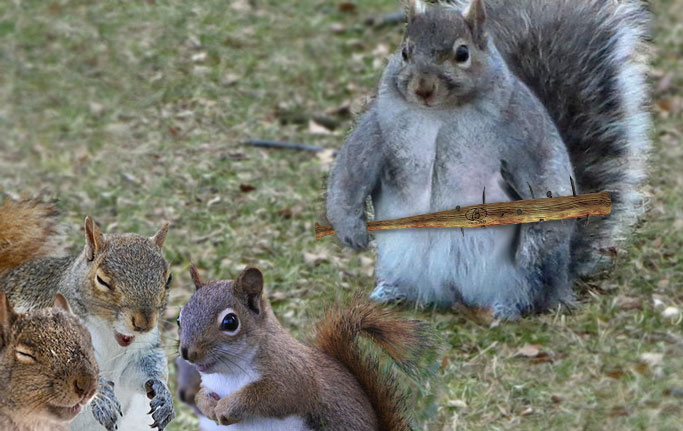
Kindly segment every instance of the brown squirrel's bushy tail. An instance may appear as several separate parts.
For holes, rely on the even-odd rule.
[[[406,396],[399,387],[396,373],[383,369],[379,359],[371,353],[362,351],[357,341],[357,336],[365,336],[381,347],[395,362],[400,368],[408,373],[415,372],[416,360],[433,349],[432,337],[426,325],[420,321],[402,319],[394,313],[377,305],[363,301],[357,298],[350,308],[338,308],[328,313],[325,318],[318,327],[315,344],[319,349],[343,363],[356,378],[368,396],[377,415],[379,430],[386,431],[406,431],[412,429],[406,405]]]
[[[6,198],[0,206],[0,274],[18,266],[30,260],[55,254],[63,249],[62,233],[57,223],[56,217],[58,212],[53,204],[43,202],[35,198],[16,201]]]

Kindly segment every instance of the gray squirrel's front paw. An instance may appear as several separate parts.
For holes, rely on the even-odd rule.
[[[361,219],[348,219],[336,224],[333,226],[335,230],[337,238],[345,245],[353,249],[364,249],[368,247],[370,241],[370,237],[367,230],[367,225],[365,221]]]
[[[171,393],[163,382],[157,379],[150,379],[145,384],[148,398],[151,400],[150,405],[151,408],[149,412],[152,416],[155,422],[151,425],[151,428],[157,428],[161,431],[175,418],[175,415]]]
[[[90,402],[90,406],[93,415],[98,422],[109,431],[113,431],[118,429],[118,421],[122,414],[120,403],[116,397],[114,390],[114,382],[100,378],[98,382],[98,387],[96,397]]]

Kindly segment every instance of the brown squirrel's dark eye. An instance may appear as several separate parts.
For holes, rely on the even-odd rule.
[[[166,283],[165,288],[168,290],[170,288],[173,278],[172,274],[169,274],[169,276]]]
[[[237,316],[233,313],[228,313],[223,319],[220,328],[222,331],[231,332],[236,332],[239,327],[239,321]]]
[[[467,61],[469,58],[469,50],[467,46],[465,45],[461,45],[459,46],[458,46],[455,52],[455,61],[459,63],[463,63]]]

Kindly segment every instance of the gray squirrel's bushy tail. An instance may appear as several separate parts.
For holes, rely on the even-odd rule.
[[[648,102],[647,73],[648,44],[650,39],[650,12],[646,2],[639,0],[487,0],[486,7],[488,26],[496,45],[513,72],[527,85],[546,107],[568,148],[580,193],[609,192],[613,202],[612,214],[603,219],[591,220],[589,224],[580,223],[572,245],[573,271],[579,276],[588,275],[596,270],[605,254],[612,254],[616,246],[626,235],[644,209],[645,198],[641,189],[646,175],[645,166],[650,143],[648,134],[650,123]],[[450,3],[461,6],[469,1],[459,0]]]

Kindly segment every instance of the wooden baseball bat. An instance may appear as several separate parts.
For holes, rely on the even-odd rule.
[[[609,194],[605,192],[579,195],[545,198],[475,205],[438,212],[396,219],[373,221],[368,222],[368,231],[420,228],[467,228],[539,222],[583,217],[607,215],[611,212],[612,203]],[[315,223],[315,231],[317,240],[335,233],[331,226],[326,226]]]

